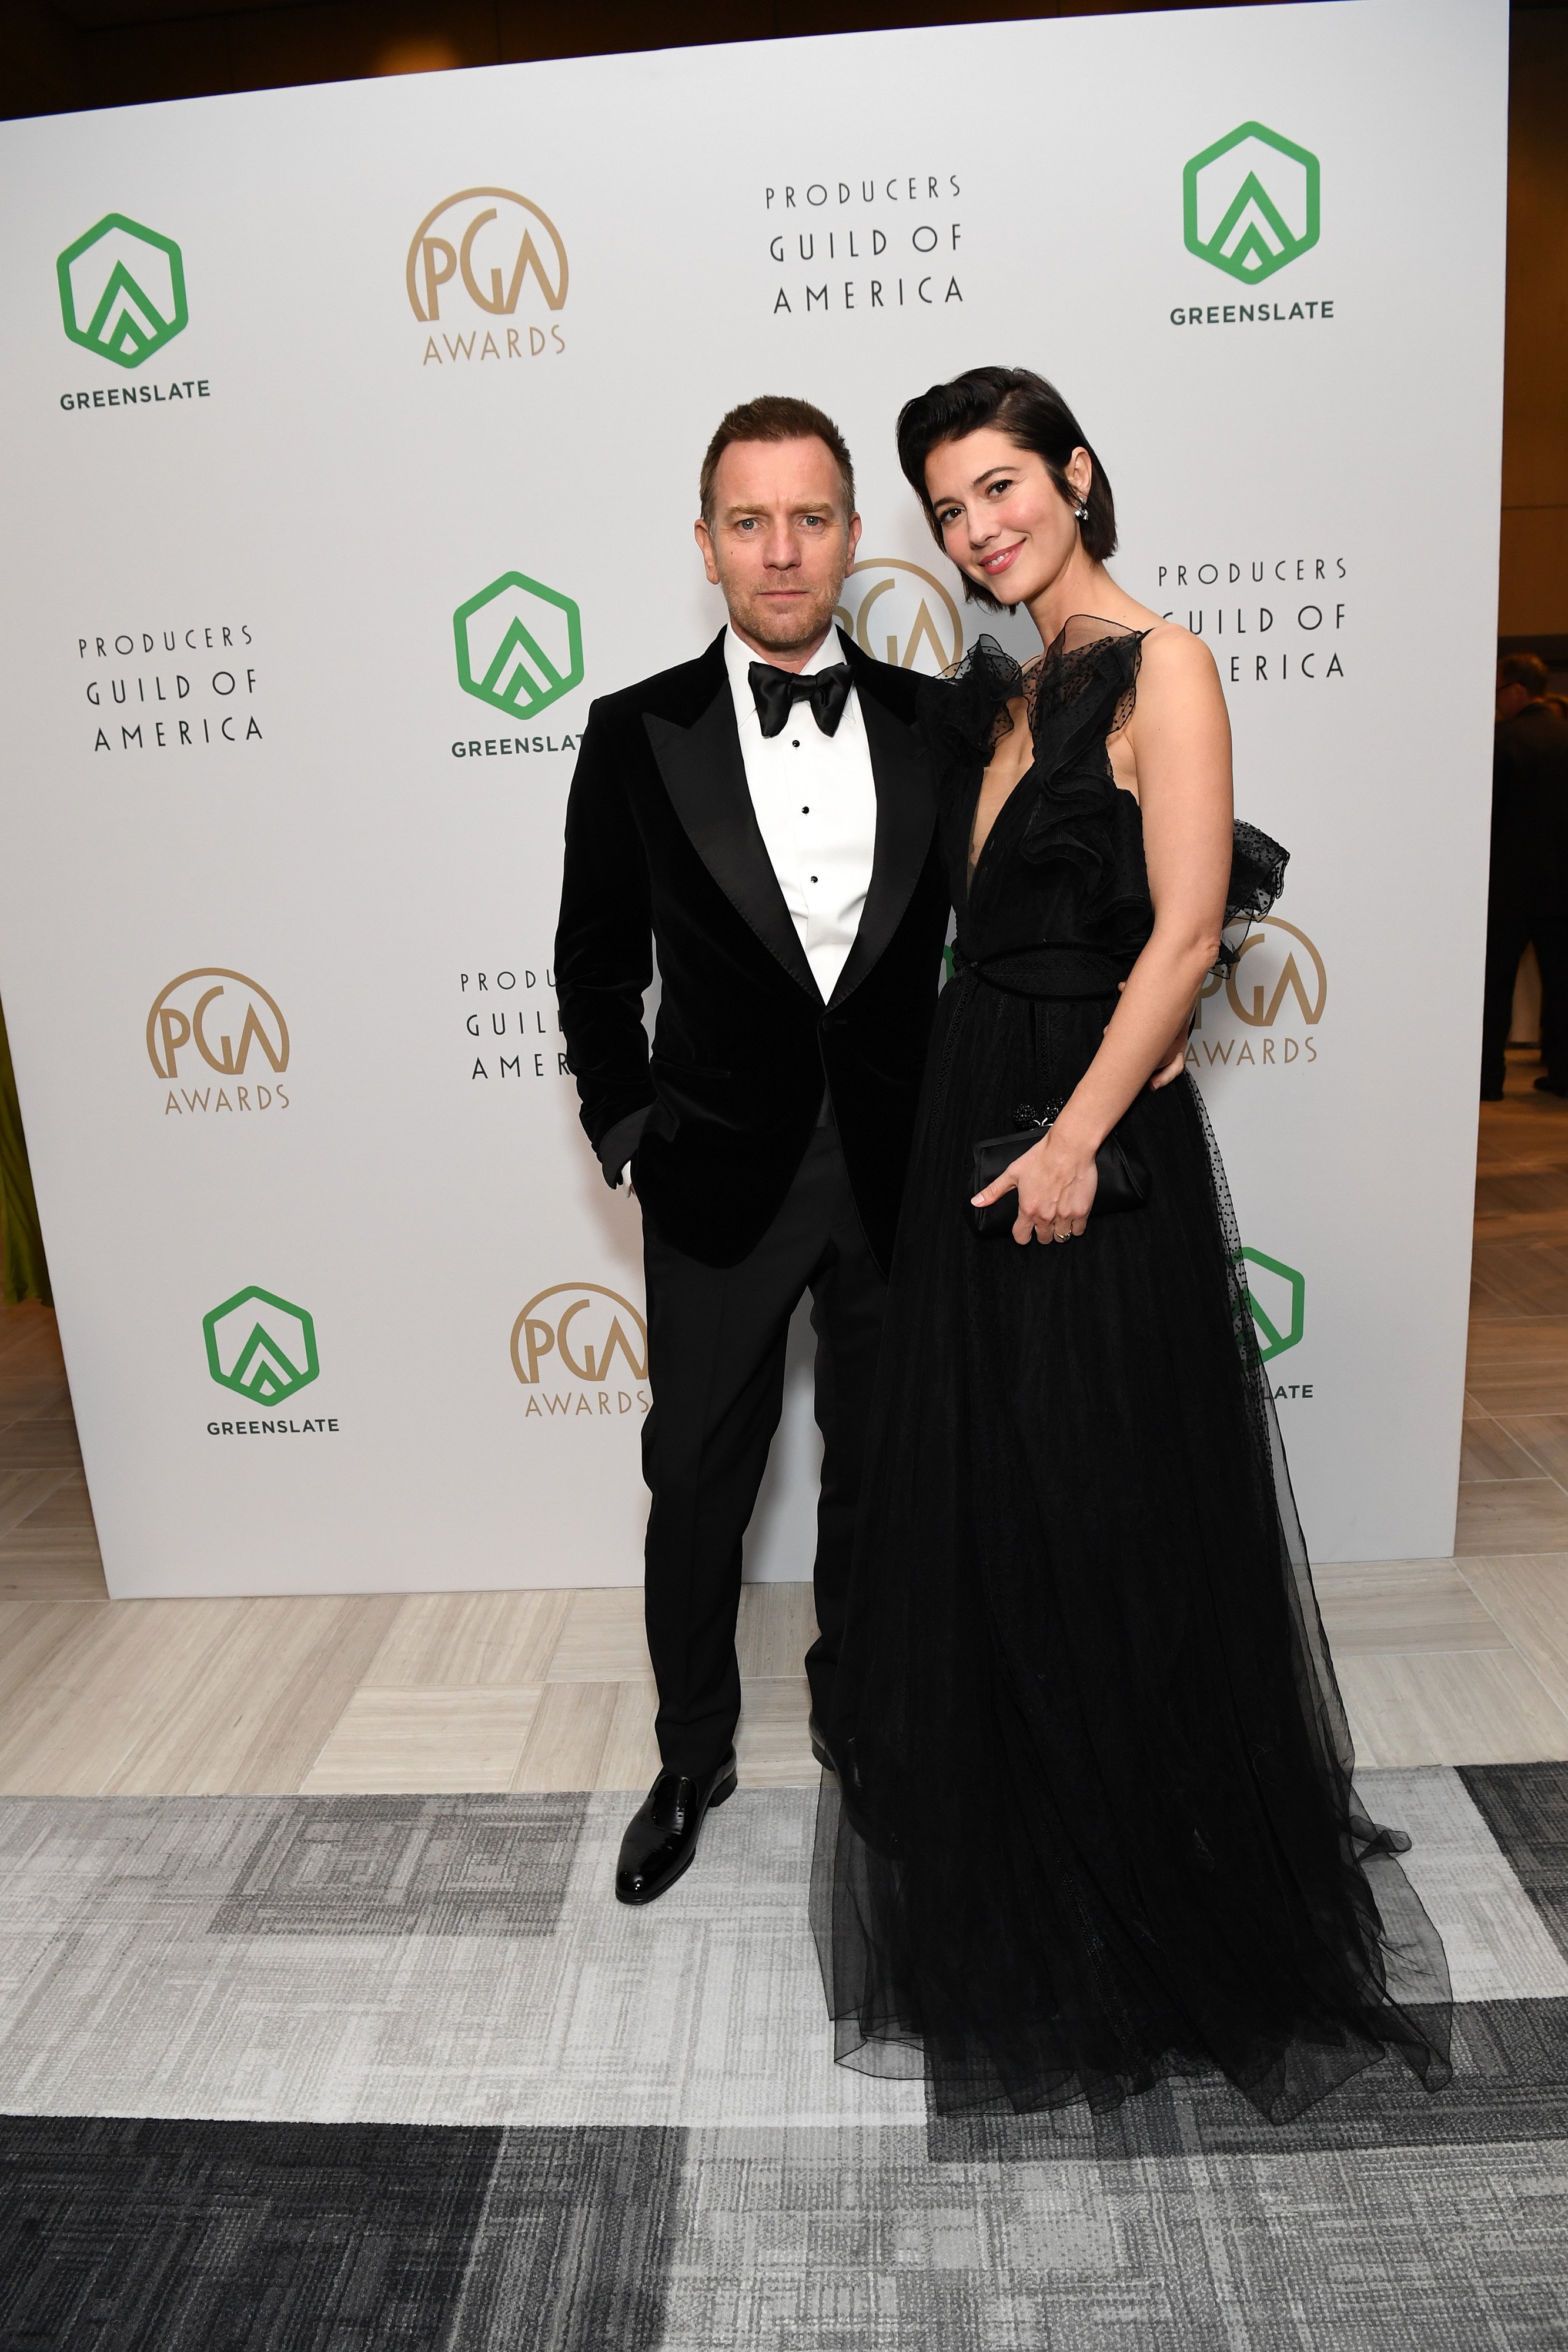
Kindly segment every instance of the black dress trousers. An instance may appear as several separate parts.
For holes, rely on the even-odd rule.
[[[1485,1094],[1501,1090],[1506,1076],[1505,1048],[1509,1038],[1518,970],[1526,945],[1534,944],[1542,980],[1541,1046],[1548,1077],[1555,1087],[1568,1088],[1568,919],[1556,908],[1533,905],[1521,895],[1510,898],[1494,887],[1489,898],[1484,988],[1480,1084]]]
[[[816,1339],[815,1413],[824,1442],[814,1580],[819,1637],[805,1660],[814,1713],[829,1720],[847,1593],[864,1445],[887,1288],[862,1232],[836,1128],[819,1126],[782,1206],[748,1256],[732,1268],[707,1266],[644,1230],[652,1408],[643,1428],[643,1472],[653,1498],[646,1538],[646,1633],[660,1699],[655,1725],[664,1765],[700,1777],[727,1751],[741,1706],[736,1633],[742,1578],[742,1546],[781,1412],[788,1327],[795,1307],[809,1288]]]

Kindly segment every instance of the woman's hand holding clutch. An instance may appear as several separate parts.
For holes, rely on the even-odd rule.
[[[973,1198],[972,1205],[983,1208],[1015,1188],[1018,1194],[1018,1214],[1012,1231],[1015,1243],[1065,1241],[1083,1234],[1099,1181],[1094,1150],[1076,1145],[1057,1121],[1040,1143],[1031,1148]]]

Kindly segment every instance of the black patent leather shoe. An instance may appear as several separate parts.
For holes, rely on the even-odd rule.
[[[813,1712],[809,1716],[808,1731],[813,1759],[822,1769],[836,1773],[837,1768],[825,1734],[817,1715]]]
[[[622,1841],[615,1883],[616,1899],[631,1906],[653,1902],[671,1886],[693,1863],[702,1823],[708,1811],[726,1802],[737,1788],[737,1761],[733,1748],[712,1772],[697,1780],[669,1768],[661,1771],[644,1802],[629,1824]]]

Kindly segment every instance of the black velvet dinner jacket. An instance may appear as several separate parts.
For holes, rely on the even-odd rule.
[[[648,1223],[674,1248],[715,1266],[737,1265],[758,1242],[782,1203],[818,1120],[826,1080],[865,1238],[884,1269],[890,1261],[950,906],[936,845],[933,786],[915,720],[918,677],[868,657],[840,634],[857,688],[870,751],[877,807],[873,867],[859,932],[830,1002],[824,1004],[768,856],[747,787],[721,634],[700,657],[593,703],[581,742],[567,812],[563,890],[554,962],[559,1010],[585,1129],[612,1183],[633,1141],[632,1176]],[[651,1056],[642,1013],[656,953],[662,991]]]

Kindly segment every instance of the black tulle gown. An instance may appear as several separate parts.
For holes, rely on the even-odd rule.
[[[1371,1823],[1352,1794],[1352,1755],[1256,1343],[1228,1197],[1197,1093],[1186,1076],[1133,1103],[1120,1130],[1151,1176],[1149,1202],[1058,1247],[974,1237],[966,1214],[972,1147],[1061,1103],[1087,1067],[1153,921],[1136,800],[1113,783],[1105,739],[1133,709],[1139,633],[1076,619],[1028,678],[988,639],[951,680],[933,683],[926,722],[958,926],[955,979],[942,992],[894,1262],[851,1612],[831,1735],[842,1779],[824,1780],[812,1907],[841,2058],[871,2070],[925,2075],[937,2110],[1036,2110],[1082,2097],[1103,2108],[1173,2073],[1221,2072],[1277,2122],[1393,2051],[1433,2089],[1448,2079],[1448,1986],[1441,1946],[1393,1855],[1409,1841]],[[1029,696],[1036,753],[968,873],[968,845],[982,771],[1018,695]],[[1261,914],[1279,887],[1285,853],[1239,825],[1232,915]]]

